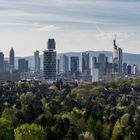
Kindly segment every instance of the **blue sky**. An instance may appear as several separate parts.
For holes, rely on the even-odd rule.
[[[46,43],[48,38],[55,38],[57,45],[57,51],[60,52],[74,51],[99,50],[113,50],[112,41],[116,33],[117,36],[118,44],[125,52],[138,53],[140,52],[140,4],[139,0],[69,0],[23,0],[0,0],[0,47],[0,51],[3,51],[5,54],[7,56],[11,47],[15,48],[16,55],[21,56],[25,56],[32,55],[35,50],[38,50],[42,53],[45,48],[46,50]]]

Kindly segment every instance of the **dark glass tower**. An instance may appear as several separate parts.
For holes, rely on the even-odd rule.
[[[3,72],[4,70],[4,56],[3,52],[0,52],[0,72]]]
[[[117,45],[116,46],[116,41],[115,39],[113,44],[114,46],[113,61],[114,59],[114,72],[117,73],[121,74],[122,73],[122,69],[123,57],[123,51],[120,47],[119,49]]]
[[[28,72],[28,68],[29,70],[28,65],[28,61],[24,59],[26,58],[20,58],[22,59],[18,59],[18,69],[20,73],[24,73]]]
[[[13,49],[12,47],[9,54],[9,58],[10,68],[14,69],[12,68],[14,68],[15,60],[15,54]]]
[[[48,50],[52,50],[52,51],[56,49],[55,47],[56,43],[55,45],[55,40],[53,39],[48,39],[48,41],[47,46]]]
[[[56,81],[56,59],[57,55],[56,57],[55,44],[55,40],[53,39],[49,39],[47,45],[47,50],[44,51],[44,56],[43,54],[44,58],[44,65],[43,63],[44,67],[44,77],[47,82],[52,82]]]

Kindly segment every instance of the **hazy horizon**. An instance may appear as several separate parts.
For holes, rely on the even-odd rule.
[[[35,50],[39,50],[41,54],[46,48],[46,43],[49,38],[53,38],[56,40],[57,48],[58,53],[69,52],[78,52],[90,50],[97,51],[113,51],[113,45],[112,41],[116,33],[118,46],[122,48],[125,52],[139,54],[140,50],[139,46],[140,42],[140,36],[139,38],[140,30],[140,1],[136,0],[100,0],[73,0],[69,1],[65,0],[6,0],[0,0],[0,34],[1,38],[0,45],[0,51],[4,52],[5,56],[8,57],[10,48],[13,47],[16,53],[16,56],[31,56]]]

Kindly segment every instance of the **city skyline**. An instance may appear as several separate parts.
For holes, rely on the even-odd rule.
[[[0,0],[0,34],[1,38],[0,45],[1,46],[0,51],[4,52],[6,58],[11,47],[13,47],[16,53],[16,56],[28,56],[32,55],[35,50],[39,50],[42,54],[43,50],[47,48],[47,38],[55,38],[58,53],[63,52],[80,52],[88,50],[99,51],[97,50],[113,51],[112,45],[112,41],[115,35],[116,34],[119,45],[125,52],[137,53],[140,52],[139,43],[140,45],[139,36],[140,32],[139,28],[140,22],[139,16],[140,2],[137,0],[117,0],[119,1],[113,0],[74,0],[70,1],[62,0],[30,0],[26,1],[18,0]]]
[[[139,63],[137,66],[136,62],[130,64],[128,61],[124,61],[123,58],[123,50],[117,46],[117,44],[116,40],[113,41],[114,51],[113,50],[113,55],[111,56],[111,52],[108,52],[109,54],[106,55],[106,52],[99,52],[98,54],[94,54],[94,52],[85,52],[73,54],[70,53],[68,54],[63,53],[58,55],[56,52],[56,44],[55,39],[51,38],[49,38],[47,44],[47,49],[44,50],[42,61],[42,68],[41,65],[41,58],[38,50],[34,52],[34,55],[33,60],[23,57],[25,58],[18,58],[18,63],[17,67],[14,66],[15,62],[15,55],[14,50],[12,47],[9,53],[10,58],[9,61],[8,61],[4,59],[4,55],[1,51],[0,54],[0,72],[4,74],[0,77],[1,80],[13,80],[13,73],[17,73],[18,77],[14,80],[23,79],[40,79],[45,80],[51,83],[59,79],[67,78],[72,80],[73,79],[87,81],[111,80],[115,78],[114,76],[120,75],[123,76],[137,76],[138,73],[139,75]]]

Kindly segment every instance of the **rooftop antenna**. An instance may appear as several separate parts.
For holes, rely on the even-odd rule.
[[[115,33],[115,41],[117,39],[117,35]]]

